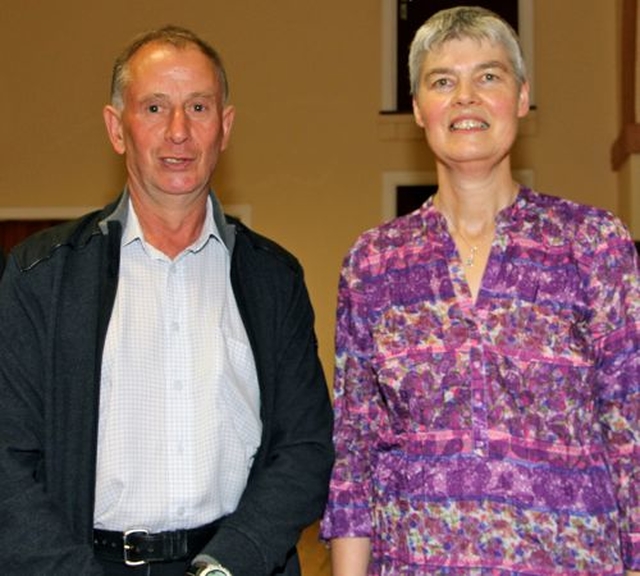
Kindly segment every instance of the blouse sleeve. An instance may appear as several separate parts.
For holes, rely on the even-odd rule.
[[[633,243],[620,223],[614,222],[596,253],[591,267],[589,288],[593,314],[591,324],[597,358],[597,376],[596,389],[600,420],[605,440],[621,518],[621,548],[626,569],[640,569],[640,286],[637,254]]]
[[[373,350],[371,319],[367,298],[367,281],[353,263],[353,258],[348,256],[341,272],[338,295],[336,338],[336,360],[334,382],[334,441],[336,452],[336,459],[331,479],[329,499],[321,527],[321,535],[323,539],[342,537],[366,537],[371,535],[371,478],[372,456],[375,452],[376,429],[384,415],[371,359]]]

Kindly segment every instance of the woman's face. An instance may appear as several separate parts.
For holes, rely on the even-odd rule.
[[[427,54],[422,65],[418,89],[413,101],[414,116],[418,125],[424,129],[427,140],[438,161],[449,167],[492,167],[507,158],[517,134],[518,119],[526,115],[529,107],[529,90],[527,84],[519,86],[505,48],[499,44],[466,38],[449,40],[440,47]]]

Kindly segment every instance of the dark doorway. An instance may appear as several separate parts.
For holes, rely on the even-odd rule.
[[[59,219],[42,219],[38,220],[4,220],[0,221],[0,249],[6,254],[16,245],[23,240],[34,233],[64,221]]]

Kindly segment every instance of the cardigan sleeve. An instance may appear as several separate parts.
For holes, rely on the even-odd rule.
[[[47,471],[51,472],[52,454],[47,454],[46,445],[53,435],[45,427],[45,411],[54,409],[45,388],[47,356],[44,344],[50,325],[48,321],[51,314],[48,304],[26,286],[14,260],[11,256],[0,284],[0,407],[0,519],[0,553],[3,575],[8,576],[37,573],[53,576],[66,576],[70,574],[99,575],[104,571],[94,560],[89,538],[85,540],[75,531],[71,517],[59,504],[54,495],[56,490],[47,487]],[[73,434],[69,429],[56,431],[65,434]],[[92,511],[83,510],[91,517]],[[37,270],[32,273],[37,276],[41,271]]]
[[[329,475],[333,461],[331,436],[333,419],[328,391],[319,358],[314,326],[314,314],[300,267],[294,259],[275,246],[260,240],[250,247],[244,235],[239,235],[234,249],[232,267],[232,284],[255,356],[261,393],[262,441],[245,490],[235,511],[223,519],[216,535],[202,552],[217,559],[236,576],[266,576],[282,569],[291,559],[302,530],[320,517],[326,501]]]

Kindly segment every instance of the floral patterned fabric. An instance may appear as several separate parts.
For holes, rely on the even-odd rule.
[[[495,240],[478,297],[473,303],[461,262],[444,220],[429,200],[418,211],[363,234],[348,254],[341,274],[337,322],[335,389],[335,442],[337,453],[328,506],[322,522],[322,537],[370,536],[372,544],[371,575],[551,575],[592,576],[621,575],[625,567],[640,569],[640,292],[637,254],[625,228],[611,214],[522,188],[515,202],[497,216]]]

